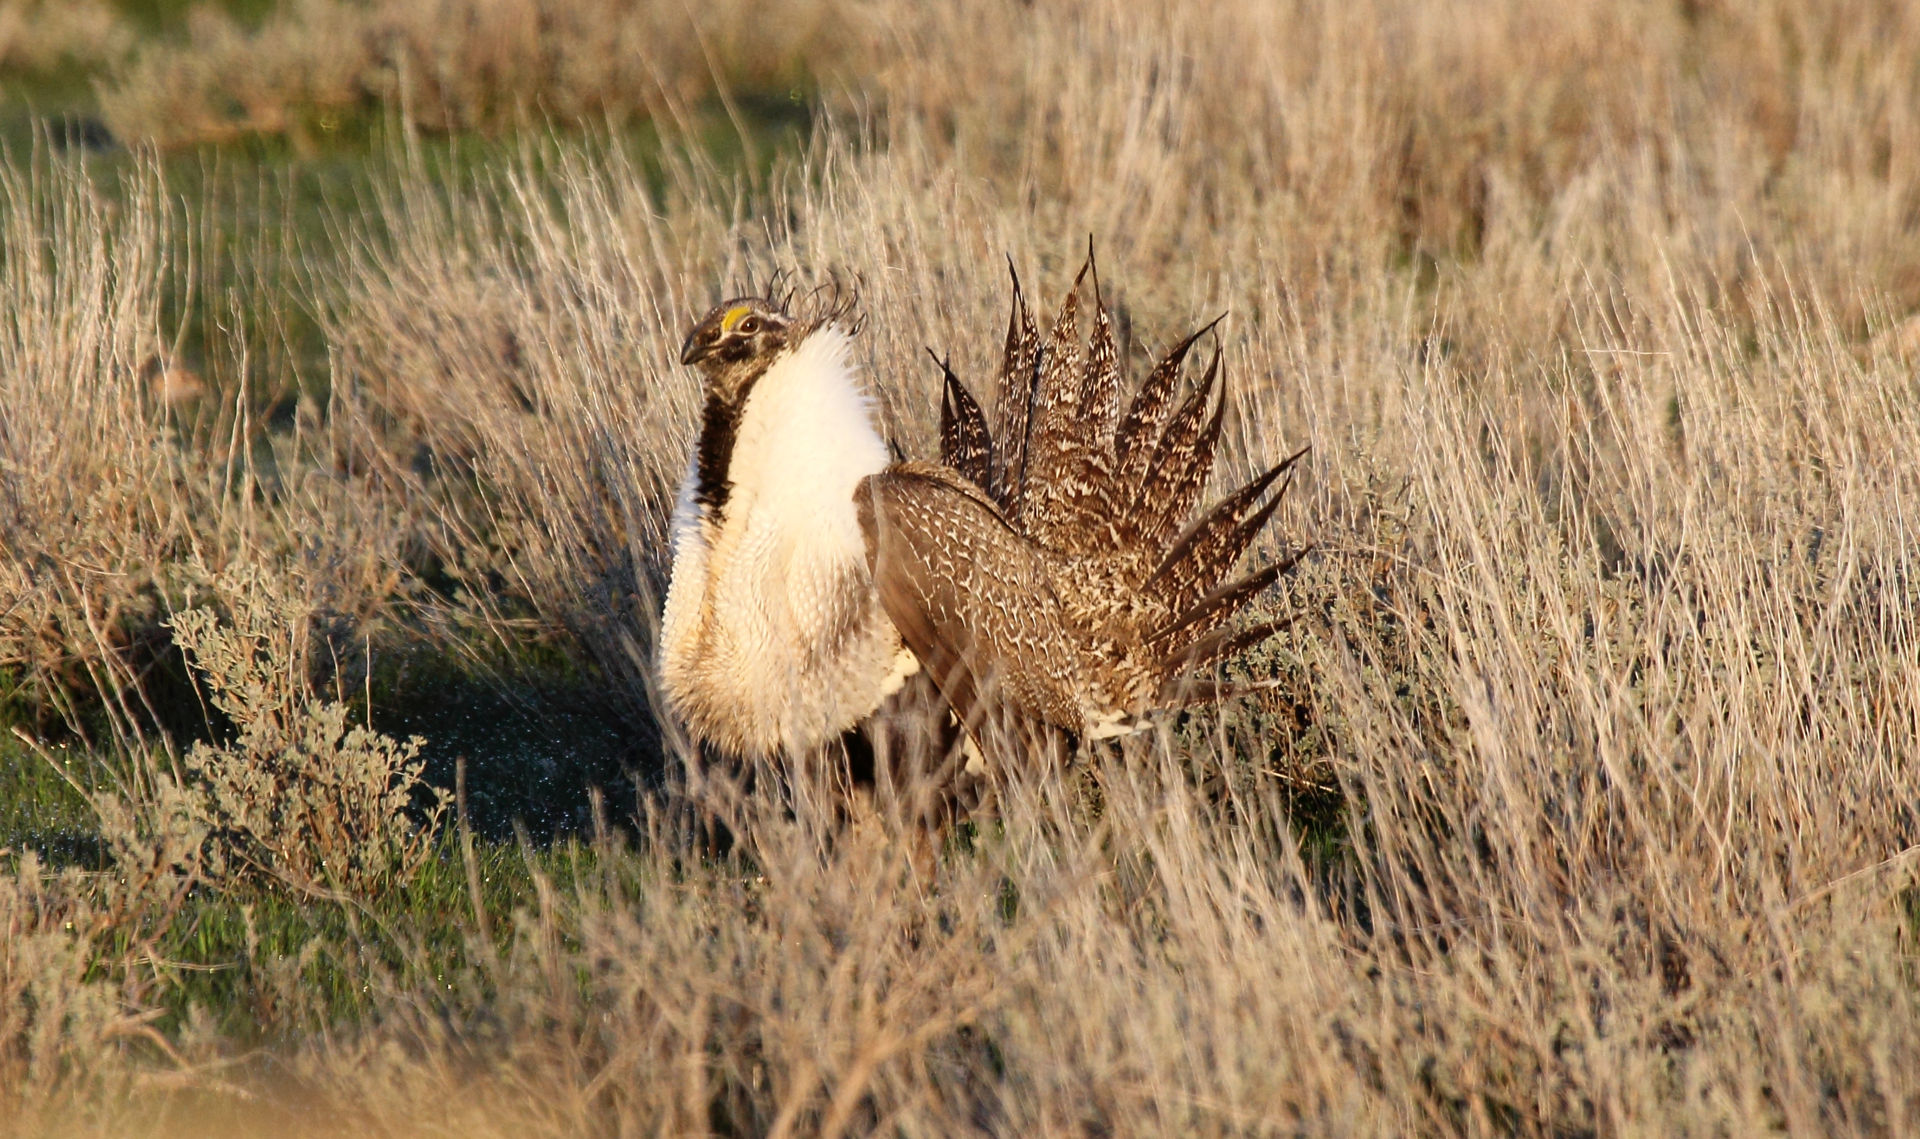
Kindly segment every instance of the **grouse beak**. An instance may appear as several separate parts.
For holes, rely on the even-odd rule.
[[[697,331],[690,333],[683,345],[679,361],[684,365],[694,365],[706,357],[711,351],[711,346],[701,343]]]

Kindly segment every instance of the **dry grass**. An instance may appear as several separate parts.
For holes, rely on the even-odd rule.
[[[134,36],[117,11],[105,0],[5,0],[0,3],[0,70],[50,71],[64,64],[98,65],[120,59],[132,45]]]
[[[182,520],[198,515],[217,527],[219,510],[177,443],[165,407],[146,378],[148,364],[169,352],[159,326],[159,296],[171,267],[164,244],[165,205],[149,169],[122,205],[110,202],[71,167],[38,168],[8,170],[0,178],[5,210],[5,311],[0,323],[0,507],[10,522],[0,533],[0,666],[23,687],[58,705],[81,679],[97,691],[136,693],[129,673],[114,671],[125,660],[128,632],[153,612],[153,583],[188,538]],[[116,725],[127,729],[131,709],[117,709]]]
[[[34,916],[93,901],[86,883],[22,864],[0,907],[38,957],[0,946],[0,1080],[39,1064],[28,1131],[110,1133],[160,1110],[163,1132],[380,1130],[400,1134],[1907,1134],[1920,1110],[1914,880],[1920,861],[1920,571],[1913,566],[1920,239],[1920,26],[1901,4],[1339,4],[1335,5],[862,7],[873,72],[844,80],[875,118],[835,118],[752,195],[692,157],[668,166],[663,193],[634,159],[555,143],[451,186],[403,155],[311,295],[333,352],[333,399],[283,460],[301,494],[231,497],[170,473],[178,447],[133,381],[164,340],[139,285],[160,270],[162,212],[100,215],[85,181],[56,171],[11,171],[0,369],[0,503],[19,507],[0,568],[175,565],[183,544],[334,570],[352,623],[423,618],[451,647],[553,635],[631,708],[644,709],[664,505],[690,439],[694,392],[672,358],[687,318],[731,283],[784,267],[859,280],[869,321],[858,352],[907,451],[930,452],[935,376],[920,348],[951,349],[963,376],[985,376],[1004,314],[1003,251],[1049,299],[1095,231],[1105,286],[1147,348],[1226,307],[1236,469],[1314,445],[1282,527],[1321,546],[1281,600],[1300,621],[1262,665],[1292,684],[1260,712],[1301,735],[1256,741],[1207,719],[1059,778],[1040,772],[922,881],[899,847],[752,799],[738,858],[684,859],[665,812],[601,839],[564,875],[534,857],[524,909],[450,917],[465,947],[441,978],[367,967],[365,1016],[337,1025],[302,987],[306,962],[252,961],[283,1044],[244,1058],[192,1017],[165,1038],[173,1056],[101,1042],[158,996],[146,972]],[[1,602],[0,649],[44,672],[123,661],[104,589],[55,575]],[[63,485],[123,544],[72,559]],[[1336,822],[1305,827],[1294,799],[1304,760],[1337,794]],[[72,995],[101,1009],[56,1029],[9,1011]],[[428,560],[455,586],[428,597],[390,576]],[[101,671],[103,691],[138,693],[130,675]]]

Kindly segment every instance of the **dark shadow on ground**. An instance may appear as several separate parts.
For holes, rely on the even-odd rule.
[[[450,671],[426,660],[402,665],[384,686],[374,687],[371,726],[393,737],[423,736],[427,781],[440,788],[454,789],[458,761],[466,760],[467,808],[477,836],[496,841],[514,837],[517,823],[536,844],[593,833],[594,793],[601,795],[607,823],[624,827],[636,816],[639,794],[660,784],[664,769],[659,733],[645,708],[624,709],[608,688],[576,675],[493,678]]]

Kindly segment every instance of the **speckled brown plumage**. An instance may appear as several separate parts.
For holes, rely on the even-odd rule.
[[[995,417],[992,435],[998,460],[993,469],[987,489],[1007,519],[1018,519],[1022,513],[1021,489],[1025,481],[1028,462],[1028,447],[1041,351],[1038,332],[1026,304],[1020,283],[1009,262],[1013,296],[1001,367],[997,377],[994,398]]]
[[[971,394],[958,380],[947,362],[935,357],[943,372],[941,435],[942,461],[977,485],[984,487],[990,484],[993,461],[992,438],[983,413]]]
[[[983,491],[947,466],[907,462],[866,480],[857,503],[882,604],[904,638],[965,720],[975,712],[984,687],[999,686],[999,696],[1034,716],[1064,726],[1079,721],[1079,694],[1085,686],[1082,666],[1095,664],[1063,613],[1044,553],[1009,526]]]
[[[1216,318],[1177,344],[1153,368],[1137,393],[1119,427],[1114,440],[1117,460],[1116,479],[1122,486],[1137,486],[1148,469],[1156,443],[1176,405],[1174,401],[1184,361],[1195,343],[1218,325],[1220,318]]]

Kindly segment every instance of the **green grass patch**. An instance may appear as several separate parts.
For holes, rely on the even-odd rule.
[[[245,1047],[279,1036],[351,1022],[375,1006],[375,989],[380,986],[441,995],[450,1005],[473,1006],[486,994],[471,990],[483,982],[474,956],[480,945],[459,844],[450,829],[432,857],[410,881],[373,900],[347,903],[298,897],[280,891],[196,893],[163,944],[166,958],[178,966],[164,999],[169,1018],[184,1019],[195,1006],[214,1019],[222,1035]],[[560,877],[593,866],[601,855],[575,842],[541,850],[505,842],[475,844],[483,901],[496,937],[504,937],[515,911],[536,904],[535,872]]]
[[[97,830],[90,807],[70,779],[84,781],[89,777],[95,761],[80,750],[63,746],[51,749],[51,758],[65,764],[65,774],[13,735],[10,727],[0,717],[0,851],[35,852],[48,862],[94,864],[101,858]]]

